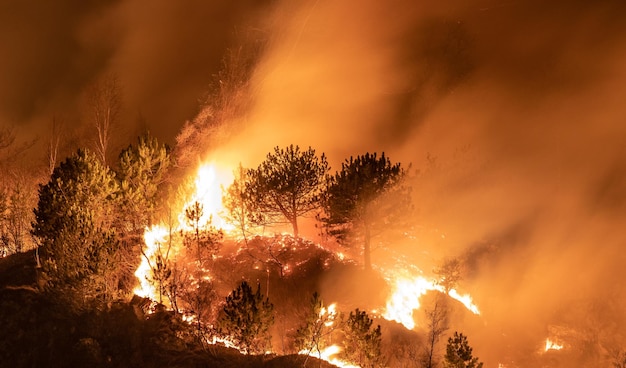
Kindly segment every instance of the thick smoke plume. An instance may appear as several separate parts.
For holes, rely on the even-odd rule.
[[[453,2],[437,6],[420,6],[410,2],[359,2],[358,6],[320,0],[277,7],[268,48],[253,77],[257,89],[248,127],[223,153],[233,152],[247,165],[256,165],[273,146],[294,143],[315,148],[327,154],[335,169],[344,158],[366,152],[385,151],[394,160],[413,165],[416,239],[396,247],[428,272],[445,257],[461,257],[466,265],[463,286],[473,294],[484,312],[480,326],[459,320],[454,328],[471,330],[477,351],[491,365],[512,360],[510,351],[537,353],[548,335],[558,334],[570,347],[583,349],[577,359],[606,358],[612,349],[624,344],[622,310],[626,301],[620,276],[626,258],[621,250],[626,243],[620,229],[626,214],[626,112],[621,101],[626,83],[624,25],[617,15],[623,6],[618,2],[545,4],[541,2],[485,2],[470,5]]]

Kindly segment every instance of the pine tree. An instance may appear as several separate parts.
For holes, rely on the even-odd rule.
[[[260,285],[257,285],[257,290],[255,294],[247,282],[245,280],[227,297],[217,322],[218,333],[231,341],[247,354],[261,354],[269,350],[271,344],[269,330],[274,321],[273,306],[268,299],[261,294]]]
[[[190,206],[185,209],[185,221],[192,231],[182,233],[183,239],[183,243],[188,249],[192,249],[195,245],[196,251],[197,261],[202,263],[203,258],[202,256],[205,251],[209,251],[211,258],[218,252],[220,243],[223,238],[223,231],[211,225],[212,220],[211,217],[205,225],[202,221],[204,214],[203,205],[196,200]]]
[[[170,150],[166,145],[161,144],[152,136],[146,134],[139,137],[136,145],[132,145],[121,152],[119,159],[119,169],[117,175],[120,185],[120,205],[123,210],[119,212],[122,217],[120,222],[124,225],[126,231],[132,233],[141,232],[147,226],[151,225],[158,206],[159,187],[164,183],[166,174],[171,165]]]
[[[343,346],[344,347],[343,354],[344,358],[348,361],[363,368],[372,368],[382,366],[381,361],[381,328],[378,324],[376,328],[372,328],[373,321],[365,311],[361,311],[357,308],[355,311],[351,312],[344,326],[344,332],[345,336]]]
[[[53,286],[69,286],[79,290],[86,296],[102,296],[108,299],[116,290],[116,283],[109,276],[109,272],[115,268],[114,257],[118,247],[114,229],[112,227],[114,202],[118,188],[113,173],[92,154],[85,150],[81,150],[64,161],[54,171],[48,183],[39,187],[39,201],[36,209],[32,232],[40,244],[44,271]]]
[[[234,174],[235,177],[233,183],[226,189],[222,200],[227,213],[226,214],[226,219],[238,229],[243,237],[246,244],[251,222],[250,217],[250,200],[246,191],[246,184],[248,180],[247,174],[247,170],[243,168],[240,163]]]
[[[311,298],[310,305],[305,318],[305,323],[296,330],[295,339],[295,346],[298,351],[306,351],[308,355],[316,352],[321,359],[321,352],[327,345],[329,337],[336,327],[334,323],[337,316],[337,314],[325,307],[322,300],[316,291]]]
[[[444,365],[447,368],[483,368],[483,363],[479,361],[477,357],[473,357],[472,352],[473,349],[468,345],[467,337],[462,334],[455,331],[454,336],[449,338],[446,350]]]
[[[325,155],[317,156],[314,149],[310,147],[305,151],[301,151],[299,146],[290,145],[284,149],[275,146],[273,153],[269,153],[264,161],[255,169],[248,170],[247,175],[249,179],[246,183],[246,192],[253,221],[260,225],[281,223],[285,220],[292,225],[294,237],[298,237],[299,232],[298,223],[298,218],[306,215],[320,208],[320,195],[322,191],[326,174],[329,170]]]
[[[399,163],[391,164],[390,160],[383,153],[379,158],[376,153],[367,154],[346,160],[342,165],[342,169],[333,176],[328,179],[328,185],[323,198],[324,215],[319,218],[329,234],[333,236],[340,242],[346,244],[361,243],[363,252],[365,269],[371,269],[371,242],[373,237],[377,232],[389,229],[393,224],[398,222],[400,216],[405,215],[410,208],[410,189],[400,184],[406,173]]]

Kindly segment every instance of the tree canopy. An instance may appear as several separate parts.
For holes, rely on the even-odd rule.
[[[328,185],[322,202],[325,212],[320,218],[326,230],[340,242],[346,244],[361,242],[364,256],[364,265],[365,269],[371,269],[371,240],[374,232],[390,225],[410,207],[410,194],[409,189],[400,185],[406,173],[399,163],[392,164],[383,152],[381,155],[366,153],[355,158],[351,157],[342,164],[342,168],[335,175],[328,178]]]
[[[325,177],[329,169],[325,155],[317,156],[315,150],[310,147],[302,152],[298,146],[291,145],[283,149],[275,147],[274,152],[268,153],[265,160],[255,169],[247,170],[246,195],[248,199],[251,219],[258,225],[279,223],[285,220],[292,225],[294,236],[298,236],[298,218],[312,212],[320,207],[320,196],[323,189]]]
[[[470,347],[466,336],[459,332],[455,331],[454,336],[449,338],[447,343],[444,366],[447,368],[483,368],[483,363],[477,358],[472,355],[472,348]]]
[[[370,368],[381,367],[381,328],[378,324],[376,328],[372,328],[373,321],[368,315],[366,311],[361,311],[357,308],[350,314],[344,325],[345,338],[343,342],[344,347],[343,354],[346,360],[359,366],[365,368]]]
[[[269,329],[272,325],[274,321],[273,310],[273,306],[268,299],[264,297],[258,284],[256,292],[252,292],[252,288],[245,280],[226,298],[226,302],[217,321],[218,329],[221,335],[230,339],[246,353],[250,353],[257,354],[266,352],[270,345],[270,340]]]
[[[164,182],[167,171],[171,165],[170,152],[169,147],[160,143],[152,136],[146,134],[139,137],[136,145],[131,145],[120,153],[118,175],[120,186],[120,204],[123,208],[120,214],[125,227],[132,232],[141,231],[153,222],[153,217],[157,207],[158,188]]]
[[[39,187],[39,200],[35,213],[35,220],[32,231],[41,246],[44,271],[55,285],[66,285],[89,284],[92,291],[99,295],[107,295],[111,286],[106,277],[111,265],[111,259],[117,248],[115,234],[112,229],[114,202],[118,188],[114,175],[106,166],[102,165],[95,155],[85,150],[79,150],[74,155],[68,158],[55,169],[48,183]]]

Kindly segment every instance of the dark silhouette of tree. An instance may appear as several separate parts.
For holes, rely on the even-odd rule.
[[[269,300],[262,295],[259,284],[255,294],[247,282],[243,281],[227,298],[217,321],[218,334],[230,340],[244,352],[248,354],[260,354],[266,352],[271,346],[269,331],[274,322],[273,307]]]
[[[401,167],[400,163],[393,164],[383,153],[379,158],[376,153],[372,154],[367,153],[345,161],[340,171],[328,179],[328,185],[323,198],[324,214],[319,218],[329,234],[335,237],[340,243],[347,244],[362,243],[365,270],[371,269],[371,243],[373,236],[382,231],[398,225],[399,218],[410,209],[410,189],[400,184],[405,176],[405,171]]]
[[[52,119],[50,136],[47,147],[48,171],[48,175],[52,175],[53,171],[56,166],[58,159],[59,148],[62,136],[63,129],[63,125],[61,120],[54,116]]]
[[[626,351],[622,349],[618,349],[612,352],[612,366],[615,368],[626,368]]]
[[[472,352],[472,348],[468,345],[467,337],[462,334],[455,331],[454,336],[449,338],[447,345],[444,364],[444,367],[449,368],[482,368],[483,363],[479,361],[477,357],[473,357]]]
[[[365,311],[360,311],[358,308],[351,312],[348,318],[343,325],[343,330],[345,335],[343,343],[344,349],[342,353],[345,360],[364,368],[382,367],[381,354],[381,328],[378,324],[376,328],[372,328],[373,321]]]
[[[445,260],[444,260],[441,266],[434,270],[434,272],[438,277],[438,284],[444,288],[444,291],[447,295],[451,289],[454,289],[462,278],[461,271],[461,261],[457,258],[450,258]]]
[[[0,125],[0,174],[5,175],[7,174],[9,168],[14,168],[16,162],[22,154],[34,145],[35,141],[19,142],[16,141],[15,127],[11,126]]]
[[[103,165],[107,165],[107,157],[112,134],[112,130],[116,128],[121,107],[121,90],[119,82],[116,76],[112,75],[108,75],[103,77],[90,86],[87,92],[87,100],[90,122],[94,127],[96,131],[96,137],[94,147],[95,153]]]
[[[298,146],[291,145],[283,149],[275,147],[273,153],[269,153],[264,161],[260,164],[258,168],[249,170],[247,174],[246,190],[252,221],[260,225],[280,223],[284,219],[292,225],[294,237],[298,237],[298,218],[308,214],[320,208],[320,195],[322,191],[326,174],[329,170],[325,155],[317,156],[314,149],[310,147],[305,151],[301,151]]]
[[[448,313],[444,299],[438,294],[431,308],[425,310],[427,326],[426,344],[420,360],[421,366],[424,368],[435,368],[438,364],[438,358],[436,355],[436,347],[443,334],[447,331],[448,327],[447,318],[448,320],[447,312]]]
[[[267,36],[256,30],[251,30],[239,35],[239,44],[226,50],[224,56],[221,69],[215,74],[199,113],[194,119],[185,122],[176,138],[176,150],[177,164],[182,167],[187,167],[195,164],[198,156],[203,154],[211,147],[224,141],[241,130],[245,116],[253,105],[257,84],[252,82],[256,64],[261,59],[267,40]]]
[[[68,158],[55,169],[48,183],[39,187],[39,201],[36,209],[32,232],[40,244],[44,272],[52,286],[69,286],[81,291],[86,297],[101,296],[107,299],[117,290],[115,280],[111,280],[111,270],[115,268],[114,257],[118,247],[114,229],[112,229],[114,202],[118,188],[113,174],[107,167],[102,165],[96,156],[85,150],[80,150],[75,154]]]
[[[197,337],[200,342],[205,343],[214,332],[206,321],[214,321],[218,296],[212,281],[203,279],[202,275],[198,272],[192,273],[175,270],[181,276],[177,276],[181,285],[178,286],[180,290],[179,296],[182,309],[186,315],[194,317],[196,327],[195,332]]]
[[[330,336],[337,326],[335,325],[335,321],[337,314],[330,311],[325,307],[322,300],[316,291],[311,298],[309,309],[306,314],[304,324],[296,330],[295,339],[295,346],[298,351],[305,351],[309,354],[316,352],[321,360],[321,351],[329,344]]]

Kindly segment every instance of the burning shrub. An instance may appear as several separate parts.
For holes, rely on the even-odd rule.
[[[321,351],[327,346],[331,335],[335,328],[334,324],[337,314],[335,311],[335,305],[324,307],[323,302],[316,291],[311,300],[310,309],[304,324],[296,330],[295,341],[296,348],[300,351],[304,351],[308,354],[316,352],[321,359]]]

